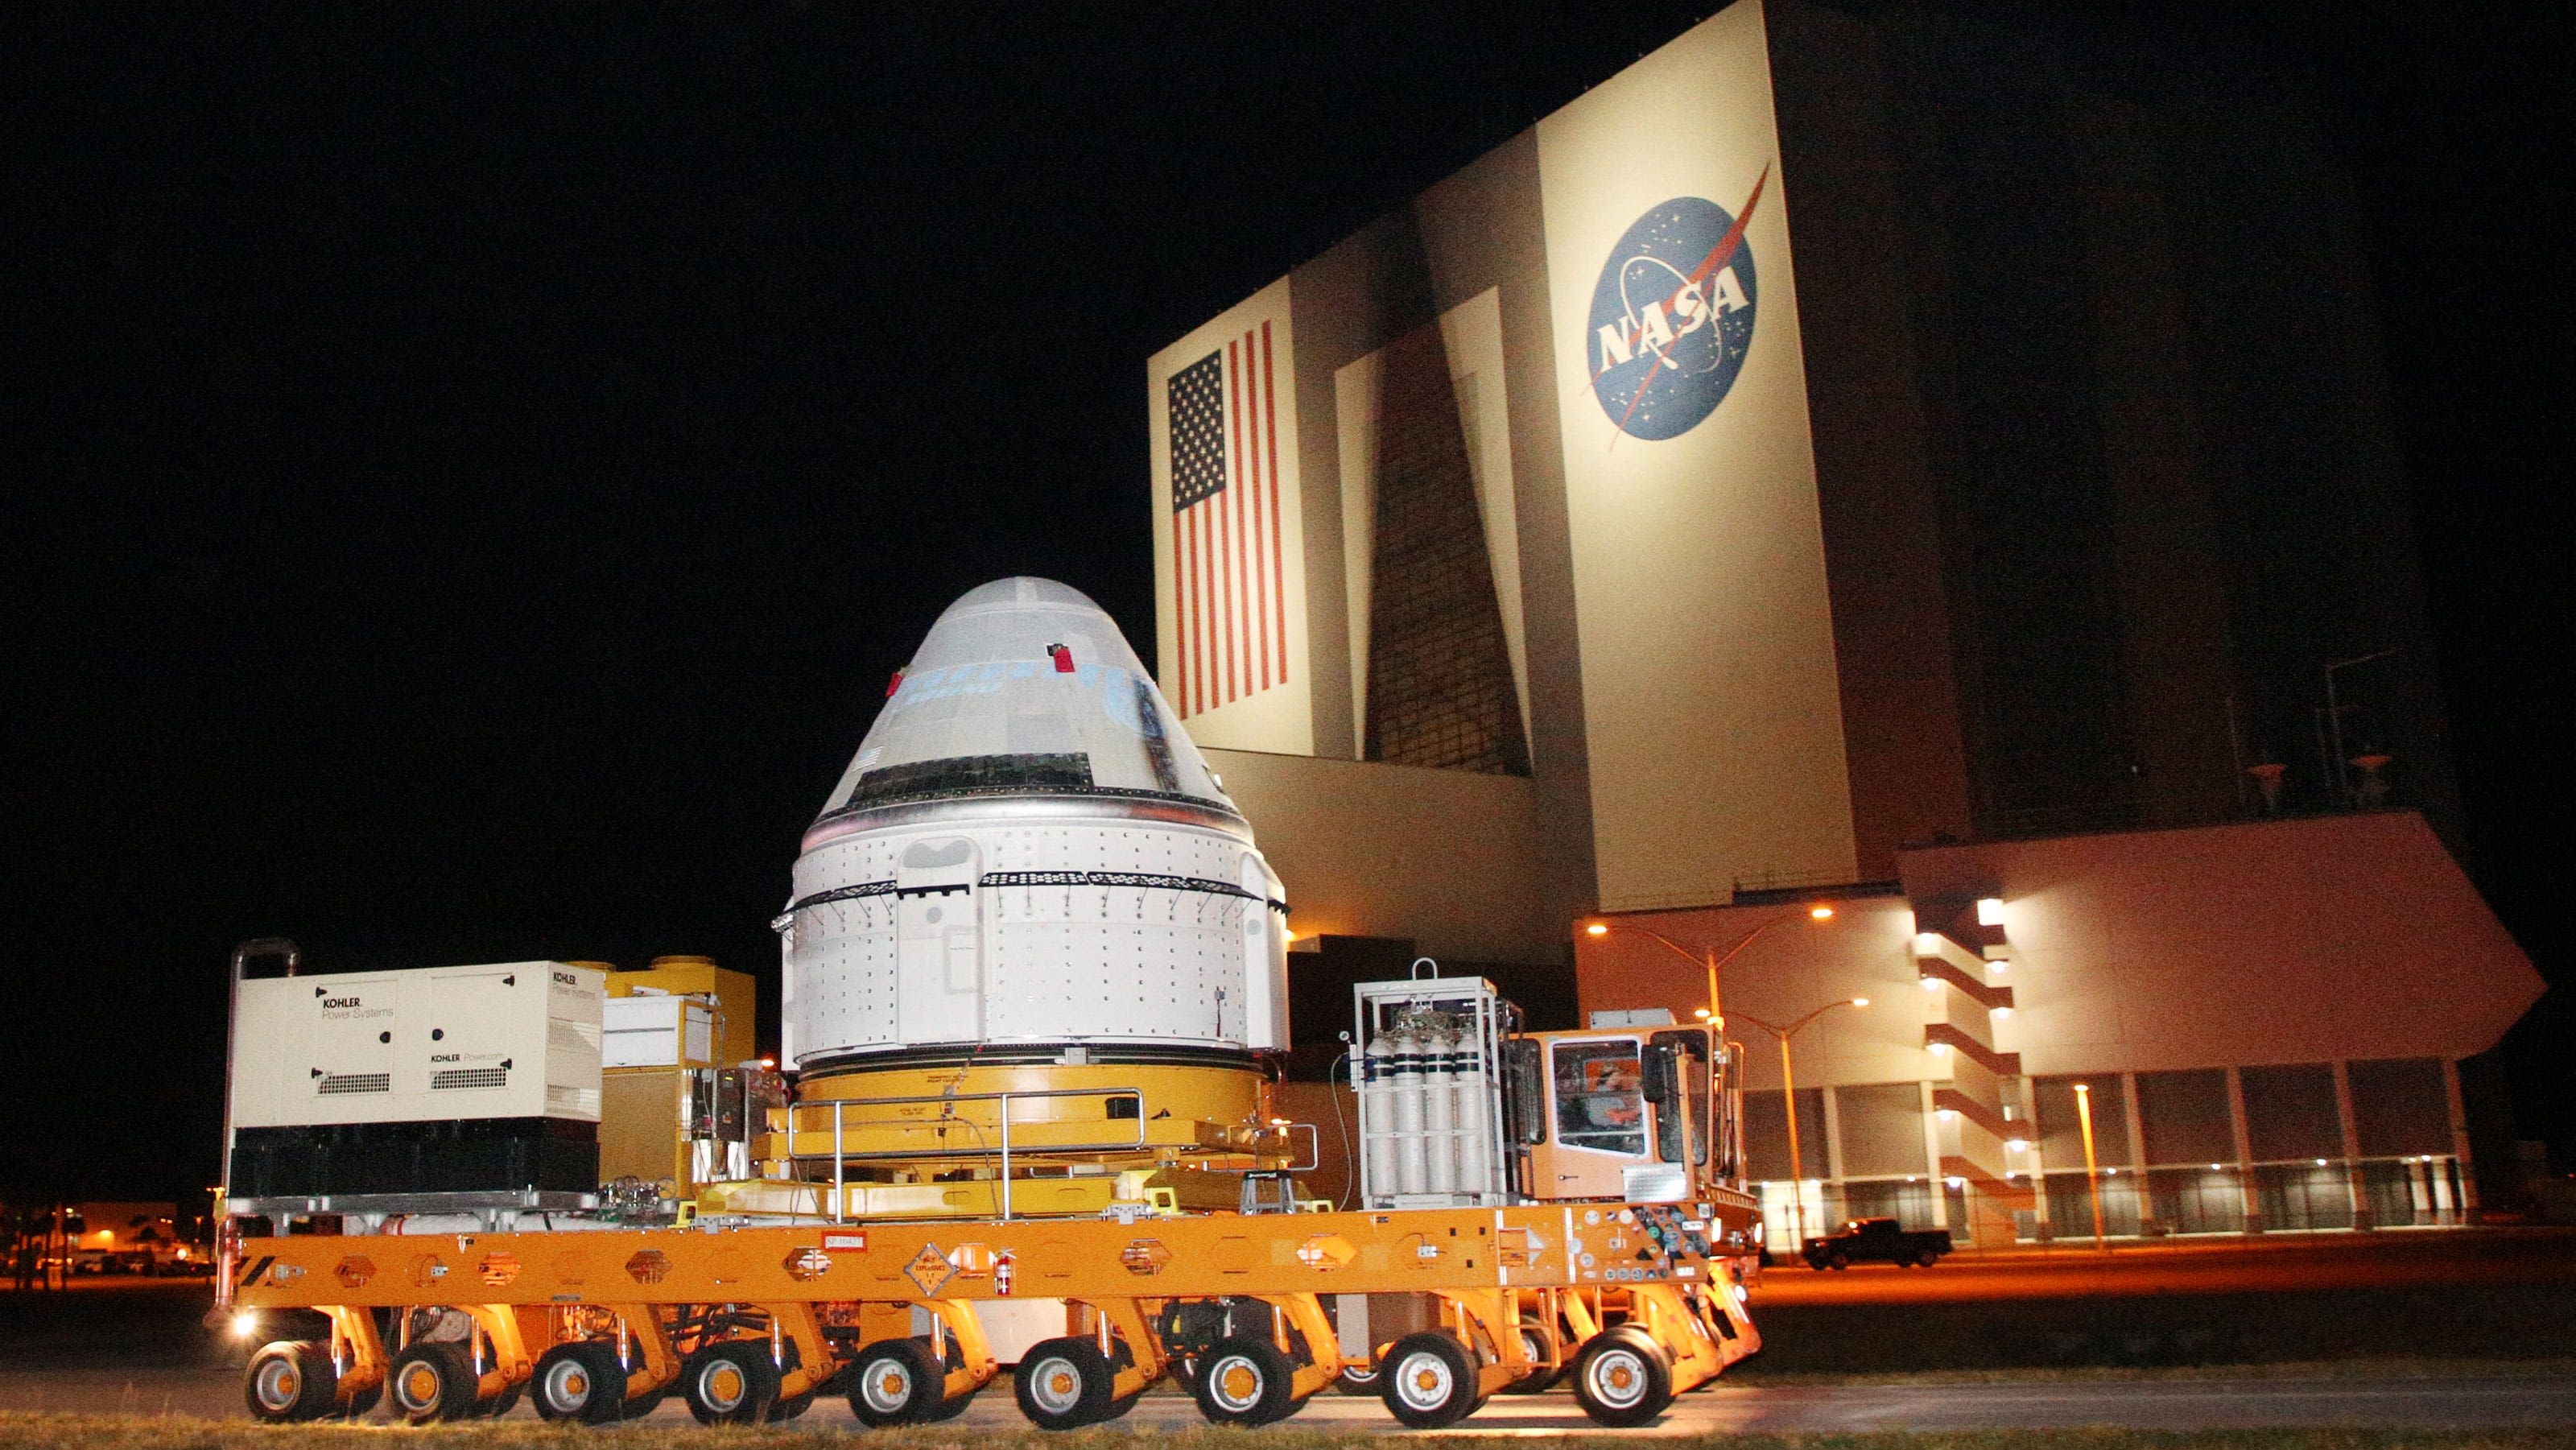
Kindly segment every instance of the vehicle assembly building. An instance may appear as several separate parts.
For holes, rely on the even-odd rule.
[[[2540,978],[2467,881],[2366,286],[2321,129],[2287,86],[2107,73],[2023,34],[1920,12],[1861,17],[1802,0],[1741,0],[1149,360],[1158,678],[1291,883],[1290,997],[1309,1002],[1418,951],[1469,964],[1564,1013],[1717,1011],[1749,1049],[1748,1147],[1776,1247],[1805,1218],[1884,1211],[1982,1243],[2092,1230],[2089,1184],[2103,1185],[2107,1233],[2459,1223],[2474,1205],[2475,1058],[2540,994]]]

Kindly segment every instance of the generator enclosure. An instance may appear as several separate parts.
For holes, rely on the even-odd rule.
[[[601,1116],[604,974],[593,967],[534,961],[390,971],[245,979],[237,983],[229,1102],[231,1133],[227,1189],[238,1198],[512,1191],[587,1192],[598,1187],[597,1125]]]
[[[540,1117],[597,1123],[600,1113],[604,974],[588,966],[538,961],[246,980],[239,983],[230,1118],[234,1128]]]

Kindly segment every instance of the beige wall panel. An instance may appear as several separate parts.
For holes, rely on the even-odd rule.
[[[1765,932],[1726,967],[1720,990],[1725,1011],[1784,1025],[1826,1003],[1866,995],[1870,1008],[1835,1008],[1795,1035],[1792,1058],[1801,1087],[1949,1079],[1952,1058],[1925,1052],[1923,1032],[1928,1009],[1911,953],[1912,913],[1901,899],[1879,897],[1842,902],[1833,920],[1814,923],[1801,905],[1656,912],[1613,917],[1609,936],[1575,935],[1580,1010],[1663,1006],[1685,1021],[1706,1002],[1705,970],[1644,934],[1651,929],[1698,954],[1712,947],[1721,955],[1758,927]],[[1748,1086],[1777,1089],[1781,1082],[1776,1038],[1740,1022],[1728,1033],[1748,1048]]]
[[[1789,237],[1762,17],[1757,0],[1742,0],[1537,125],[1537,136],[1602,905],[1616,909],[1725,900],[1737,883],[1852,880],[1855,844]],[[1698,198],[1739,214],[1760,185],[1743,237],[1754,258],[1753,331],[1731,385],[1713,411],[1674,436],[1654,437],[1634,412],[1614,417],[1591,387],[1594,293],[1632,227],[1676,198]],[[1671,419],[1691,410],[1659,402]]]
[[[2380,813],[1911,850],[1901,857],[1907,890],[1920,899],[1999,895],[2014,959],[2005,977],[2019,999],[2013,1029],[2030,1072],[2056,1073],[2472,1054],[2486,1050],[2541,993],[2539,975],[2417,813]],[[2103,1040],[2103,1018],[2116,1012],[2117,1039]]]
[[[1474,960],[1538,963],[1560,958],[1568,919],[1580,904],[1551,898],[1538,863],[1539,825],[1532,782],[1522,778],[1216,749],[1205,752],[1231,796],[1253,824],[1261,848],[1286,887],[1292,929],[1301,937],[1327,934],[1411,938],[1425,954]]]

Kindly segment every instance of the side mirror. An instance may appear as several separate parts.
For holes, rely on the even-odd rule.
[[[1646,1046],[1641,1063],[1641,1084],[1644,1096],[1660,1110],[1670,1113],[1679,1111],[1682,1089],[1677,1053],[1673,1045],[1657,1043]]]

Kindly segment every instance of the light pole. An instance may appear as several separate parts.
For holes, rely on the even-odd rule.
[[[2089,1084],[2077,1083],[2072,1086],[2076,1096],[2090,1192],[2092,1219],[2097,1251],[2106,1251],[2104,1222],[2092,1120],[2089,1104]]]
[[[1805,1242],[1803,1214],[1803,1172],[1796,1118],[1794,1077],[1791,1053],[1791,1039],[1796,1032],[1837,1007],[1866,1008],[1870,1001],[1866,996],[1826,1003],[1783,1027],[1774,1025],[1749,1016],[1741,1016],[1741,1020],[1773,1034],[1779,1043],[1784,1085],[1784,1104],[1791,1161],[1793,1222],[1797,1244],[1802,1250]]]
[[[1591,922],[1584,927],[1587,935],[1601,938],[1615,931],[1643,936],[1706,969],[1707,1006],[1705,1014],[1714,1029],[1724,1025],[1720,996],[1721,969],[1772,928],[1797,917],[1799,913],[1785,913],[1766,920],[1738,938],[1721,954],[1713,947],[1695,951],[1650,928],[1626,923]],[[1805,918],[1820,921],[1832,918],[1835,909],[1829,904],[1814,904],[1802,908]]]

